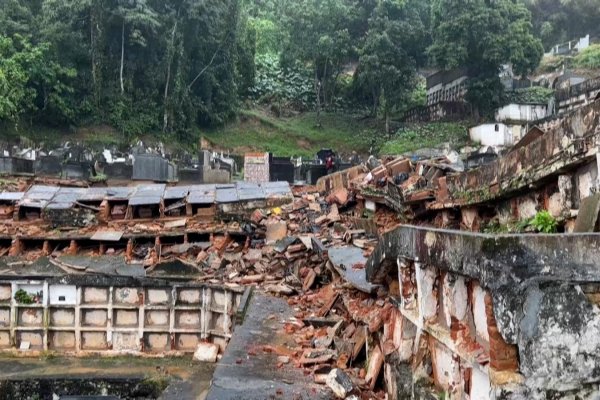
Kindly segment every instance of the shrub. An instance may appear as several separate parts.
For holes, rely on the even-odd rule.
[[[536,229],[536,231],[544,233],[555,233],[558,227],[558,223],[554,217],[546,210],[542,210],[537,212],[536,216],[529,222],[529,226],[530,226]]]
[[[34,296],[29,294],[25,290],[21,289],[17,290],[14,297],[18,304],[33,304],[34,302]]]
[[[574,65],[579,68],[596,69],[600,69],[600,44],[596,44],[589,47],[580,52],[574,59]]]

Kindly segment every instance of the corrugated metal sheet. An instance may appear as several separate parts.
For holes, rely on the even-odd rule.
[[[265,183],[261,185],[264,190],[266,198],[267,197],[288,196],[292,195],[290,186],[287,181],[282,181],[278,182],[271,182]]]
[[[239,200],[243,201],[250,200],[256,200],[265,199],[266,195],[264,190],[258,184],[246,182],[241,182],[237,184],[238,196]]]
[[[52,186],[38,185],[34,185],[26,192],[25,199],[34,200],[47,200],[45,201],[51,200],[58,191],[60,187]]]
[[[84,193],[82,193],[78,199],[78,201],[96,201],[100,202],[105,199],[106,195],[107,197],[107,192],[109,188],[100,188],[93,187],[95,188],[91,188],[87,189]]]
[[[207,185],[194,185],[190,186],[190,192],[187,199],[188,203],[193,204],[203,205],[210,204],[214,204],[216,197],[216,185],[209,184]]]

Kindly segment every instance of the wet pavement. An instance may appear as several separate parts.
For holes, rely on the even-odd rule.
[[[297,347],[291,335],[286,335],[282,328],[285,321],[293,317],[293,311],[285,300],[255,292],[252,298],[243,324],[236,327],[235,333],[217,366],[207,400],[241,400],[288,399],[292,400],[311,399],[330,399],[332,395],[325,386],[316,385],[311,376],[306,376],[303,369],[296,368],[291,364],[286,364],[277,369],[277,354],[264,352],[262,346],[284,346],[288,348]]]

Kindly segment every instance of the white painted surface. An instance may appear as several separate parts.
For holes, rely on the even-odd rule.
[[[417,283],[417,290],[418,294],[417,296],[419,307],[419,311],[422,321],[429,321],[435,319],[437,316],[437,310],[438,302],[434,292],[434,288],[437,275],[436,270],[431,267],[422,268],[422,266],[415,263],[415,272]]]
[[[488,374],[482,371],[477,368],[473,368],[472,371],[471,383],[470,396],[470,400],[489,400],[491,388]]]
[[[592,190],[596,185],[598,181],[599,174],[598,169],[598,163],[595,161],[580,168],[576,173],[576,179],[578,191],[579,201],[580,201],[592,194]]]
[[[463,321],[467,315],[467,308],[469,295],[467,290],[467,286],[465,283],[465,278],[459,276],[451,287],[450,296],[450,314],[459,321]]]
[[[434,346],[433,356],[435,359],[433,363],[435,383],[438,387],[442,388],[446,391],[453,391],[461,386],[460,367],[459,363],[455,358],[452,352],[442,344],[436,341]],[[451,394],[450,398],[454,398]]]
[[[35,295],[41,292],[42,292],[43,295],[43,284],[33,284],[19,283],[14,286],[12,296],[14,298],[16,292],[20,289],[24,290],[26,292],[30,295]],[[42,303],[43,305],[43,300]]]
[[[377,211],[376,210],[376,204],[375,202],[370,200],[366,200],[365,203],[365,208],[370,211],[373,212]]]
[[[77,293],[76,286],[72,285],[49,285],[49,305],[75,305],[77,302]]]
[[[195,361],[213,363],[217,361],[218,354],[219,350],[219,346],[211,343],[199,343],[193,357]]]
[[[483,146],[507,146],[513,144],[513,135],[512,128],[502,123],[488,123],[469,128],[469,134],[472,141],[480,144]]]
[[[511,103],[497,110],[495,116],[496,121],[500,122],[511,121],[531,122],[547,117],[547,105],[533,104],[521,104]]]
[[[575,48],[579,51],[581,51],[589,47],[590,45],[590,35],[588,34],[584,37],[580,38],[578,42],[575,46]]]
[[[473,289],[473,309],[474,321],[476,332],[478,338],[486,343],[489,343],[489,335],[487,325],[487,317],[485,307],[485,292],[478,284],[474,284]]]

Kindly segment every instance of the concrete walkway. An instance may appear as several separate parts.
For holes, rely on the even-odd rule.
[[[277,354],[262,352],[263,345],[282,345],[292,348],[296,346],[291,337],[283,333],[283,323],[293,315],[293,311],[284,300],[266,295],[254,293],[242,325],[236,327],[234,335],[215,371],[211,388],[207,397],[208,400],[227,400],[242,399],[246,400],[283,399],[295,400],[308,399],[331,399],[332,395],[325,386],[315,384],[310,376],[304,376],[304,370],[295,368],[291,363],[277,369]]]

